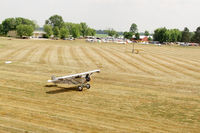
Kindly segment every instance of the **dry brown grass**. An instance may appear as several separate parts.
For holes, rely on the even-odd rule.
[[[132,45],[104,44],[92,44],[79,40],[75,41],[31,40],[25,40],[1,38],[0,41],[0,132],[11,132],[15,133],[28,132],[37,132],[41,133],[50,132],[128,132],[186,132],[200,132],[200,48],[196,47],[182,48],[183,47],[164,46],[160,47],[156,46],[136,45],[136,48],[144,50],[138,54],[132,55],[131,52]],[[60,85],[57,87],[46,86],[46,81],[53,75],[61,76],[91,70],[101,68],[101,73],[94,76],[91,83],[92,87],[90,90],[86,90],[79,92],[75,87],[66,85]],[[4,64],[5,60],[12,60],[13,64]]]

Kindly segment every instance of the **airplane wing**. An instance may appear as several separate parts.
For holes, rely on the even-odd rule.
[[[80,78],[85,77],[87,76],[85,75],[89,75],[89,76],[93,74],[94,73],[98,73],[101,71],[99,70],[92,70],[94,71],[90,71],[82,73],[75,74],[61,77],[56,77],[55,79],[49,80],[47,81],[49,82],[53,82],[67,80],[71,81],[71,80]]]

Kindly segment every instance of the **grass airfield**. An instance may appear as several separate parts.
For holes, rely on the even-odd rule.
[[[54,132],[58,133],[69,132],[121,132],[125,133],[142,132],[151,132],[198,133],[200,130],[200,47],[194,47],[159,46],[147,45],[135,45],[135,49],[143,49],[139,54],[131,55],[132,45],[87,43],[83,40],[70,41],[54,40],[27,40],[0,38],[0,133],[10,132],[15,133],[30,132],[45,133]],[[101,73],[92,77],[91,85],[91,89],[79,92],[75,86],[61,85],[54,87],[50,87],[46,82],[52,75],[61,76],[88,71],[95,69],[101,69]],[[12,61],[12,64],[5,64],[5,61]]]

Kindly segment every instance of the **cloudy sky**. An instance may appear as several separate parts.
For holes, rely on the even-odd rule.
[[[0,23],[6,18],[13,17],[24,17],[29,19],[34,20],[42,27],[46,19],[55,14],[61,15],[66,22],[74,22],[76,23],[85,22],[91,27],[97,29],[102,29],[113,28],[119,31],[128,31],[131,24],[135,22],[138,26],[140,32],[143,32],[145,30],[152,32],[157,28],[163,27],[172,28],[179,28],[181,31],[184,27],[188,27],[193,32],[200,24],[200,0],[0,0]]]

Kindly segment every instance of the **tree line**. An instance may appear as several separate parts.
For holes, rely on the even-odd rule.
[[[96,30],[89,27],[85,22],[81,22],[80,24],[68,22],[64,22],[62,17],[58,15],[54,15],[49,18],[49,19],[45,21],[44,30],[46,33],[45,37],[48,38],[52,36],[53,35],[55,37],[64,39],[65,38],[71,36],[75,38],[77,38],[81,36],[83,37],[90,36],[94,36],[96,34]]]
[[[31,36],[34,30],[37,26],[34,22],[30,20],[25,18],[18,17],[16,18],[8,18],[3,21],[1,25],[0,23],[0,35],[8,35],[6,34],[10,31],[17,31],[17,33],[20,37],[25,36]]]
[[[49,19],[45,21],[45,26],[44,24],[43,28],[46,33],[44,37],[49,38],[53,36],[53,37],[60,38],[64,39],[64,38],[72,36],[72,37],[77,38],[81,36],[85,37],[86,36],[93,36],[96,34],[96,30],[91,28],[84,22],[82,22],[79,24],[68,22],[64,22],[62,17],[58,15],[54,15],[49,18]],[[0,35],[4,35],[5,36],[7,35],[9,31],[16,31],[18,36],[20,37],[27,36],[25,37],[31,36],[33,35],[33,31],[38,27],[37,25],[34,21],[24,18],[18,17],[16,18],[8,18],[3,21],[2,20],[2,24],[0,24]]]
[[[160,43],[167,42],[184,42],[188,43],[189,42],[193,42],[200,43],[200,27],[197,28],[195,32],[190,32],[188,28],[186,26],[183,31],[181,31],[178,29],[168,29],[164,27],[165,28],[159,28],[154,31],[153,37],[155,41],[159,41]]]

